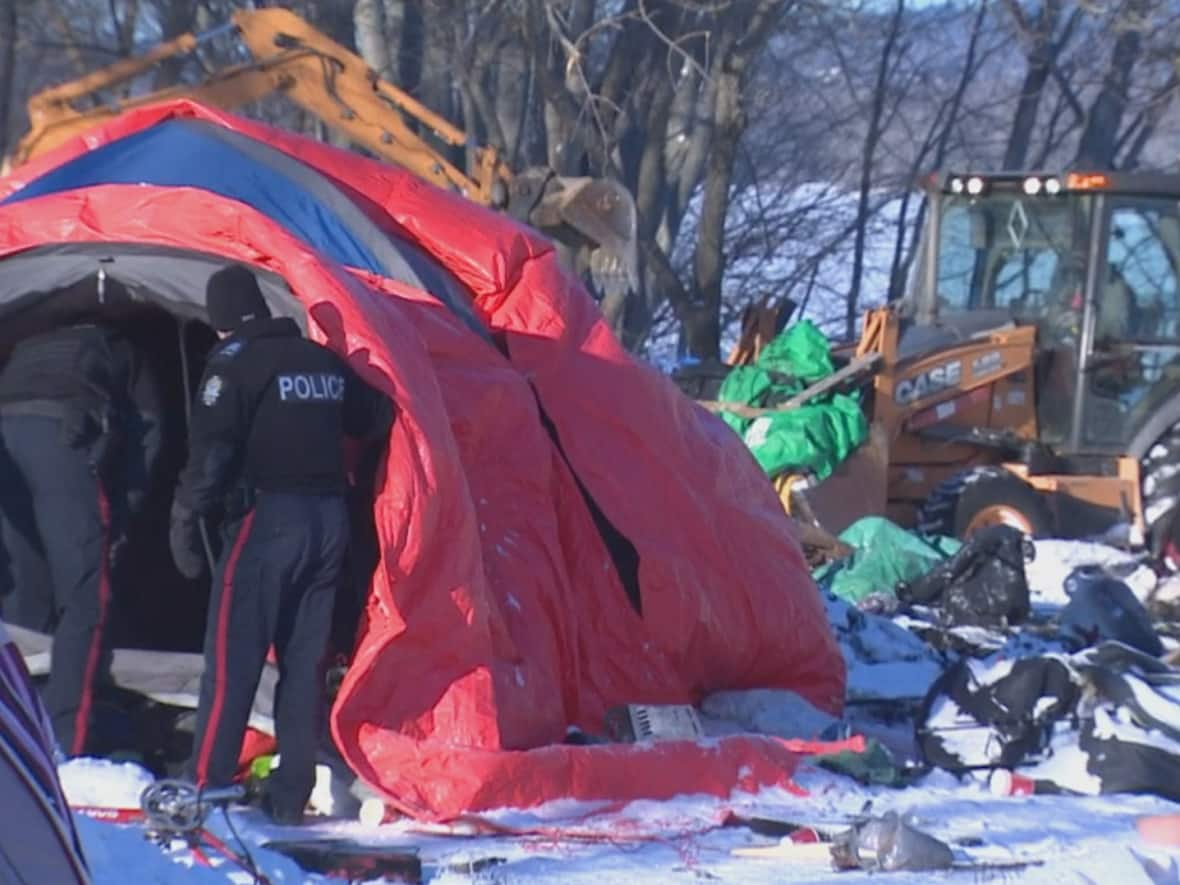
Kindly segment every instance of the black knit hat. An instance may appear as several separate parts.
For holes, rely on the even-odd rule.
[[[236,264],[219,270],[209,277],[206,289],[206,304],[210,325],[217,331],[234,331],[250,320],[268,318],[271,314],[262,294],[255,275],[246,267]]]

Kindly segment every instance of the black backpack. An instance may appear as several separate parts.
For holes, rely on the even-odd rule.
[[[1010,666],[1005,662],[987,663],[969,658],[960,659],[931,685],[920,709],[916,723],[916,741],[927,763],[954,772],[1001,767],[1010,769],[1047,749],[1054,724],[1072,711],[1080,694],[1067,664],[1059,658],[1041,657],[1015,661]]]
[[[984,528],[972,535],[959,551],[917,580],[898,584],[897,593],[900,602],[937,606],[945,626],[1003,627],[1023,622],[1031,611],[1025,564],[1036,554],[1030,540],[1017,529],[1003,525]]]

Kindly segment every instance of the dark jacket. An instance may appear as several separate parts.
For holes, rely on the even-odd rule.
[[[60,418],[65,444],[85,452],[95,470],[110,490],[124,494],[132,512],[138,509],[144,497],[161,447],[161,401],[157,381],[143,354],[116,330],[93,324],[76,324],[21,340],[0,370],[0,415],[32,414]]]
[[[342,494],[346,491],[345,438],[372,439],[388,432],[393,415],[391,402],[359,380],[343,360],[326,348],[303,337],[293,319],[282,318],[251,321],[213,349],[193,404],[189,438],[189,457],[175,499],[179,508],[201,516],[209,513],[238,489],[310,494]]]

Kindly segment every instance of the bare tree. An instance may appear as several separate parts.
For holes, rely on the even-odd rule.
[[[929,128],[925,139],[915,153],[913,162],[909,169],[908,179],[912,182],[917,180],[925,163],[929,162],[934,169],[941,169],[948,155],[952,138],[959,121],[966,92],[978,73],[983,55],[980,45],[989,13],[989,3],[981,2],[971,25],[961,72],[953,91],[940,105]],[[917,248],[920,230],[925,218],[926,204],[921,202],[910,230],[908,232],[910,202],[914,195],[913,187],[906,187],[902,196],[890,275],[889,301],[895,301],[903,297],[907,275]]]
[[[876,79],[868,111],[868,124],[863,147],[857,208],[855,242],[853,250],[851,283],[846,302],[845,335],[850,338],[854,335],[857,323],[864,266],[864,254],[869,214],[870,191],[873,179],[874,157],[880,140],[888,96],[890,74],[898,44],[906,8],[905,0],[896,0],[894,10],[886,26],[886,34],[878,62]]]
[[[1007,147],[1002,162],[1002,169],[1019,169],[1025,166],[1036,126],[1039,111],[1047,85],[1055,72],[1059,72],[1059,59],[1064,49],[1071,39],[1082,17],[1082,10],[1077,7],[1070,9],[1067,0],[1047,0],[1039,5],[1031,17],[1018,0],[1004,0],[1004,4],[1015,25],[1020,39],[1025,45],[1025,74],[1018,95]]]
[[[1079,140],[1076,162],[1080,165],[1098,168],[1114,168],[1118,137],[1129,102],[1132,76],[1143,51],[1143,28],[1147,25],[1150,0],[1129,0],[1119,18],[1119,26],[1101,86],[1088,111],[1084,129]]]
[[[498,147],[515,170],[544,164],[563,174],[613,176],[629,187],[639,208],[642,280],[638,293],[605,292],[600,308],[627,346],[642,352],[658,332],[664,351],[675,334],[696,357],[718,356],[732,320],[750,299],[788,295],[835,333],[848,334],[861,307],[902,293],[926,208],[911,186],[926,169],[952,166],[982,170],[1085,162],[1131,169],[1176,166],[1180,136],[1175,58],[1180,44],[1180,10],[1162,0],[988,0],[975,3],[869,4],[859,0],[321,0],[285,3],[335,39],[354,44],[374,68],[469,133],[467,146],[436,145],[458,164],[479,144]],[[10,0],[0,7],[0,139],[9,149],[24,129],[23,106],[30,91],[77,76],[170,36],[215,25],[250,3],[241,0]],[[275,98],[239,110],[300,131],[332,137],[308,117]],[[192,57],[166,68],[154,83],[135,83],[136,90],[201,76],[209,70]],[[201,52],[211,68],[241,60],[220,40]]]
[[[605,175],[621,179],[635,196],[640,220],[642,283],[637,296],[607,295],[602,310],[629,346],[640,347],[649,332],[654,310],[666,299],[684,327],[689,350],[706,358],[718,355],[721,305],[725,274],[725,229],[739,148],[748,120],[743,105],[753,65],[793,4],[791,0],[728,0],[709,6],[686,0],[526,0],[519,7],[497,0],[481,3],[460,1],[430,5],[429,20],[450,25],[424,29],[422,58],[434,52],[446,56],[447,96],[429,81],[439,76],[440,64],[424,70],[418,92],[434,94],[430,105],[462,125],[477,142],[495,145],[520,165],[544,163],[564,175]],[[671,259],[683,232],[683,221],[696,200],[690,262],[681,265]],[[357,2],[358,46],[371,45],[375,0]],[[371,65],[381,63],[383,55],[374,48],[365,54]],[[398,45],[398,36],[386,30],[386,43]]]
[[[390,50],[390,42],[386,35],[385,7],[381,0],[356,0],[353,13],[355,41],[358,51],[368,64],[381,77],[391,80],[393,73],[392,54]]]

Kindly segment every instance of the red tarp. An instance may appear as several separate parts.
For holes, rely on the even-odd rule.
[[[792,689],[833,713],[843,704],[844,666],[790,524],[762,472],[732,430],[684,397],[666,378],[623,352],[586,292],[560,268],[547,242],[512,221],[427,185],[407,173],[219,111],[184,101],[133,111],[0,179],[0,197],[77,155],[173,116],[195,116],[257,139],[323,172],[388,227],[401,229],[470,287],[478,315],[507,341],[509,360],[472,333],[433,297],[387,279],[343,269],[245,204],[193,188],[101,185],[0,207],[0,254],[48,243],[95,241],[132,242],[198,250],[260,265],[281,274],[310,313],[312,334],[343,354],[401,408],[374,506],[384,560],[374,578],[359,648],[331,715],[337,745],[355,771],[402,809],[426,819],[560,798],[654,798],[788,783],[798,747],[756,736],[693,743],[577,747],[560,744],[570,724],[601,733],[605,709],[625,702],[694,702],[713,690],[765,687]],[[574,476],[638,552],[643,615],[634,612]],[[564,456],[543,428],[538,401],[555,426]]]

